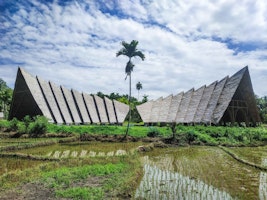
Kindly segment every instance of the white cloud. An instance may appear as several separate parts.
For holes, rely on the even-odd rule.
[[[129,42],[134,39],[139,41],[138,48],[144,52],[147,60],[134,59],[135,66],[133,74],[133,94],[137,97],[135,85],[139,80],[143,85],[140,95],[147,94],[151,98],[155,99],[161,96],[167,96],[172,93],[176,94],[182,91],[187,91],[193,87],[198,88],[205,84],[209,85],[213,81],[222,79],[227,75],[231,75],[243,67],[249,65],[255,93],[261,96],[267,95],[267,91],[261,85],[267,85],[266,71],[267,57],[266,42],[267,22],[266,1],[252,1],[248,0],[240,2],[219,0],[215,1],[202,1],[198,3],[194,1],[179,1],[175,0],[155,1],[130,0],[128,1],[105,1],[101,4],[97,1],[73,1],[64,6],[58,5],[56,1],[51,4],[44,4],[37,1],[30,1],[35,5],[30,8],[27,4],[17,3],[19,10],[15,15],[6,11],[4,17],[0,18],[4,25],[0,30],[1,41],[0,46],[0,68],[1,78],[7,81],[10,86],[14,85],[16,69],[18,65],[24,67],[32,74],[65,86],[89,93],[95,93],[99,91],[106,93],[117,92],[123,94],[128,93],[128,80],[124,81],[125,75],[124,70],[127,58],[120,57],[116,58],[115,54],[121,47],[120,42],[124,40]],[[234,46],[243,49],[248,45],[257,46],[253,50],[241,52],[229,48],[227,44],[222,42],[217,38],[230,39]]]

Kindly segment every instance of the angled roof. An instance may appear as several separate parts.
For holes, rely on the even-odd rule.
[[[44,97],[41,91],[40,87],[36,78],[27,73],[22,69],[19,68],[16,79],[15,86],[13,94],[13,98],[10,110],[10,114],[9,117],[11,118],[15,117],[20,118],[20,119],[24,117],[23,113],[27,112],[29,116],[41,115],[45,115],[50,120],[48,121],[54,122],[54,120],[50,112]]]
[[[27,115],[31,116],[42,115],[47,117],[50,122],[60,124],[77,124],[100,123],[123,123],[129,111],[129,106],[114,100],[110,100],[105,96],[105,100],[96,95],[92,96],[84,93],[80,93],[74,89],[70,90],[62,86],[58,86],[51,82],[47,82],[38,77],[34,77],[21,68],[18,68],[14,91],[13,93],[12,102],[9,115],[9,120],[15,117],[18,119],[22,119]]]
[[[248,67],[245,67],[230,77],[226,77],[219,81],[215,81],[206,87],[205,85],[196,90],[192,89],[184,93],[182,92],[176,95],[171,95],[165,98],[160,98],[155,101],[151,101],[136,107],[142,119],[146,123],[164,122],[168,123],[172,122],[183,123],[193,123],[216,124],[231,122],[232,123],[239,122],[244,122],[247,124],[260,122],[260,119],[249,74]]]

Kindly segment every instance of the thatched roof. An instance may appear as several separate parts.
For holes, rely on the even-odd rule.
[[[160,98],[154,101],[150,101],[136,107],[142,119],[146,123],[155,123],[159,122],[168,123],[174,122],[179,123],[193,123],[216,124],[220,124],[230,122],[232,123],[237,122],[244,122],[248,125],[251,123],[255,124],[260,121],[260,119],[249,74],[248,67],[245,67],[230,77],[226,77],[219,81],[215,81],[208,86],[203,86],[196,90],[192,89],[186,92],[182,92],[174,96],[172,95],[165,98]]]
[[[9,120],[15,117],[18,119],[22,119],[27,115],[31,116],[42,115],[47,117],[52,123],[65,124],[79,124],[102,123],[123,123],[129,111],[129,106],[126,105],[115,100],[111,100],[106,97],[104,99],[96,95],[91,95],[79,92],[75,90],[70,90],[62,86],[58,86],[51,82],[47,82],[38,77],[34,77],[21,68],[18,69],[13,95],[11,107],[9,115]]]

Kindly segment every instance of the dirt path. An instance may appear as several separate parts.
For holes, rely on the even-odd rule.
[[[42,200],[46,200],[59,199],[54,197],[54,191],[52,188],[48,188],[43,185],[43,184],[36,182],[34,183],[27,183],[17,187],[2,194],[1,193],[0,199],[3,200],[37,200],[35,199]]]

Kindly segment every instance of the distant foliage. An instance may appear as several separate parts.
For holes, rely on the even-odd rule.
[[[267,96],[261,97],[257,97],[256,95],[255,99],[256,97],[256,102],[259,110],[261,119],[263,123],[267,123]]]
[[[142,100],[138,101],[138,99],[134,97],[131,97],[131,101],[130,99],[131,105],[131,121],[137,123],[141,122],[142,120],[136,108],[136,106],[146,102],[148,101],[148,95],[144,95]],[[129,105],[129,96],[127,94],[121,95],[118,93],[111,93],[108,95],[103,93],[99,91],[96,95],[97,95],[102,98],[106,97],[112,100],[116,100],[122,103]],[[126,121],[129,119],[129,116],[127,114]]]
[[[12,99],[12,96],[13,90],[7,86],[6,82],[2,79],[0,77],[0,112],[3,112],[4,113],[4,117],[7,118],[8,116],[9,111]]]

